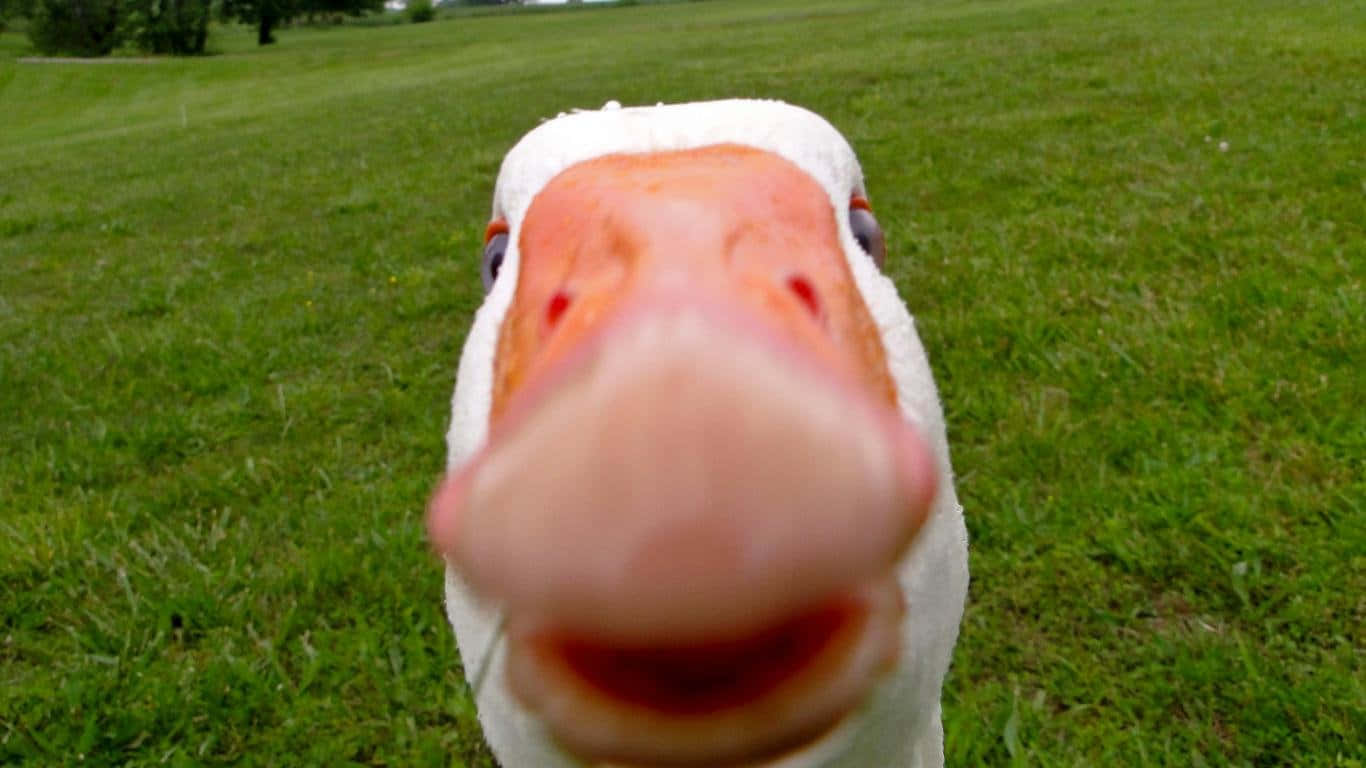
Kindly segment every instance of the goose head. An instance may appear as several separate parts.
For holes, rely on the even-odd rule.
[[[910,314],[881,268],[885,248],[851,147],[829,123],[808,111],[777,102],[730,101],[565,114],[534,129],[506,157],[498,179],[483,268],[487,295],[464,346],[453,397],[447,472],[429,503],[428,532],[447,565],[447,607],[490,745],[506,768],[576,766],[874,766],[943,762],[938,703],[967,588],[966,541],[953,487],[939,399]]]

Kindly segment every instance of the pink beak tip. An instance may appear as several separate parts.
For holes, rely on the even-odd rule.
[[[445,558],[453,553],[457,546],[460,517],[459,513],[465,491],[467,472],[460,471],[443,476],[433,492],[426,509],[425,522],[429,543],[437,556]]]

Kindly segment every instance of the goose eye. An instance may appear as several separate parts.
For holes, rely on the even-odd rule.
[[[506,223],[499,219],[489,225],[486,235],[486,243],[483,251],[481,265],[481,277],[485,293],[490,291],[500,271],[504,259],[509,237]]]
[[[484,248],[482,259],[481,275],[485,293],[491,290],[501,268],[507,246],[508,236],[505,232],[491,238]]]
[[[850,223],[853,235],[860,246],[873,260],[880,270],[884,266],[886,255],[886,247],[884,235],[874,216],[866,203],[856,199],[850,209]]]

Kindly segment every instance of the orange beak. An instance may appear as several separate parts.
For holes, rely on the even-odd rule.
[[[535,198],[520,226],[518,284],[498,341],[489,442],[478,456],[445,480],[432,499],[427,522],[433,542],[477,592],[501,604],[509,620],[509,672],[514,691],[570,747],[594,758],[670,764],[722,763],[788,749],[825,730],[858,702],[883,666],[895,658],[900,608],[892,568],[920,527],[935,493],[935,474],[928,448],[898,414],[880,337],[849,272],[830,196],[804,172],[777,155],[736,145],[677,152],[608,156],[576,165],[553,179]]]

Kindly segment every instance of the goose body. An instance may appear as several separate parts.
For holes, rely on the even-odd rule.
[[[600,766],[737,766],[874,768],[943,765],[940,690],[955,643],[968,583],[966,529],[954,491],[942,407],[914,321],[874,257],[880,246],[856,156],[828,122],[807,110],[771,101],[725,101],[565,114],[531,131],[505,158],[495,189],[488,293],[465,342],[452,403],[447,472],[428,509],[429,535],[447,563],[446,604],[487,741],[505,768]]]

